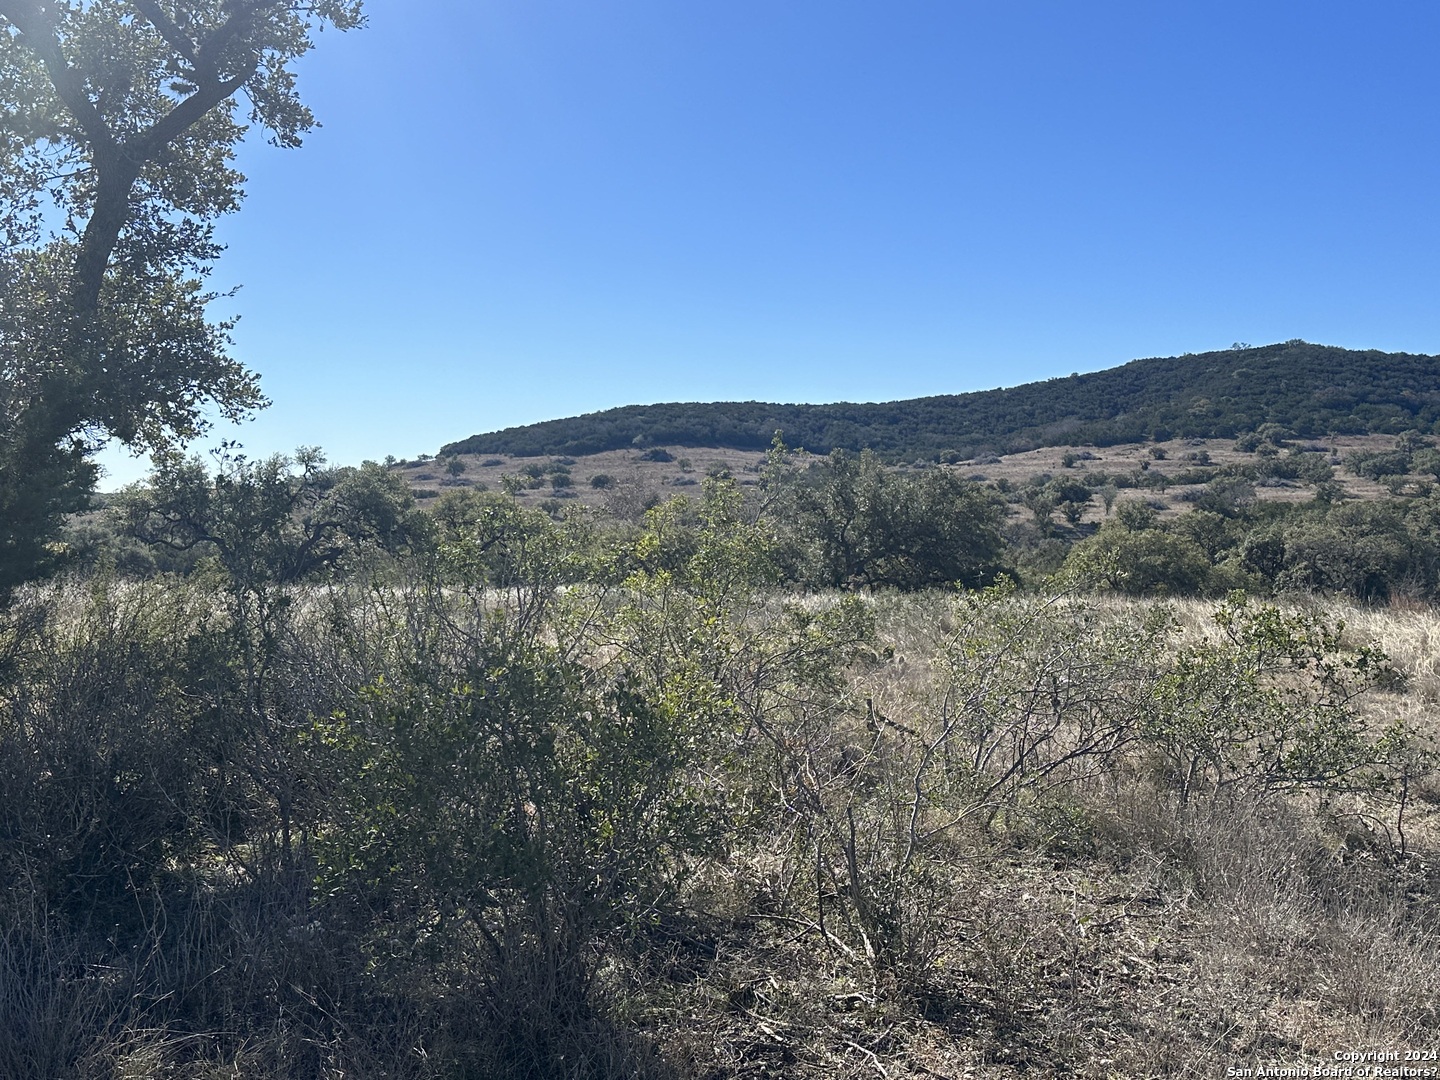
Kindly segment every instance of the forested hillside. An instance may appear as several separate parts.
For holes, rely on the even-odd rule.
[[[968,458],[982,452],[1002,453],[1048,445],[1100,445],[1177,437],[1232,437],[1272,422],[1303,436],[1429,429],[1440,416],[1440,357],[1357,350],[1295,342],[1165,358],[1142,359],[1108,370],[989,391],[879,403],[804,405],[739,402],[636,405],[477,435],[445,446],[442,454],[585,454],[646,445],[712,446],[762,450],[781,429],[788,444],[823,453],[835,448],[871,449],[891,460]]]

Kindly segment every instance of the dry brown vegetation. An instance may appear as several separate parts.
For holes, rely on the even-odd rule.
[[[727,868],[702,902],[727,913],[726,930],[704,945],[708,962],[656,1017],[706,1076],[1061,1076],[1126,1077],[1223,1075],[1226,1066],[1315,1066],[1337,1050],[1432,1047],[1440,1033],[1433,973],[1440,958],[1436,814],[1440,790],[1430,776],[1412,790],[1406,854],[1397,854],[1392,803],[1370,796],[1317,793],[1251,800],[1213,795],[1182,806],[1143,756],[1115,766],[962,822],[898,898],[911,951],[889,966],[842,942],[827,942],[818,918],[819,897],[877,869],[875,862],[845,865],[847,828],[840,826],[838,867],[829,867],[805,920],[773,913],[774,893],[805,889],[806,872],[778,855]],[[828,728],[806,752],[811,763],[839,757],[858,741],[871,747],[863,768],[894,769],[906,753],[886,741],[926,746],[936,737],[936,657],[953,628],[954,607],[935,598],[890,604],[880,618],[888,660],[851,675],[852,716],[883,715],[889,722],[877,736],[859,723]],[[1365,707],[1366,724],[1377,731],[1402,713],[1434,736],[1433,677],[1423,642],[1436,623],[1432,613],[1363,613],[1331,607],[1326,616],[1350,616],[1353,641],[1380,640],[1417,663],[1406,689],[1372,693]],[[831,778],[833,813],[849,813],[850,799],[885,800],[865,773]],[[1104,620],[1134,629],[1146,619],[1148,604],[1103,604]],[[1214,632],[1207,605],[1188,604],[1178,613],[1188,636]],[[1060,680],[1084,677],[1078,662]]]
[[[794,597],[725,582],[745,546],[721,530],[702,540],[692,565],[606,587],[515,580],[497,592],[472,565],[438,591],[398,581],[376,592],[340,585],[218,602],[203,585],[73,586],[22,598],[1,640],[0,760],[12,800],[3,822],[7,931],[0,943],[0,1073],[18,1077],[882,1077],[1223,1075],[1227,1066],[1317,1065],[1338,1050],[1429,1049],[1440,1040],[1434,973],[1440,963],[1440,795],[1431,758],[1440,688],[1432,647],[1440,620],[1430,609],[1284,608],[1099,599],[1077,592]],[[562,551],[531,538],[534,574],[551,575]],[[479,698],[461,680],[482,678],[494,687]],[[1285,738],[1310,747],[1282,762]]]
[[[645,507],[691,489],[713,470],[727,470],[741,485],[754,485],[765,463],[765,455],[735,449],[670,446],[638,450],[618,450],[571,458],[521,457],[509,455],[458,455],[466,470],[452,478],[439,458],[409,462],[395,466],[411,489],[429,498],[450,488],[481,488],[496,491],[505,490],[506,478],[524,479],[522,470],[564,461],[574,480],[565,497],[633,521]],[[1115,473],[1141,469],[1172,478],[1192,468],[1200,455],[1216,466],[1253,466],[1262,460],[1260,453],[1236,449],[1234,439],[1176,439],[1162,445],[1164,459],[1155,459],[1156,443],[1135,443],[1101,447],[1052,447],[937,466],[967,478],[1019,487],[1039,476],[1065,477],[1088,470]],[[1318,447],[1329,460],[1339,462],[1352,452],[1390,450],[1397,444],[1396,435],[1346,435],[1299,441],[1299,445]],[[1343,497],[1366,500],[1385,498],[1389,492],[1378,482],[1337,469],[1335,478]],[[1185,493],[1201,485],[1178,485],[1142,493],[1164,514],[1171,516],[1186,511]],[[1314,484],[1291,482],[1259,487],[1254,496],[1263,501],[1299,501],[1313,498]],[[536,506],[556,495],[548,483],[532,488],[512,485],[516,496]],[[1096,496],[1081,519],[1090,525],[1107,517],[1102,500]],[[612,477],[614,485],[605,489],[590,486],[596,475]],[[659,461],[646,458],[659,450],[674,460]],[[1067,455],[1080,455],[1068,468],[1064,463]],[[1017,505],[1011,514],[1020,519],[1026,512]],[[1139,497],[1131,491],[1120,498]]]

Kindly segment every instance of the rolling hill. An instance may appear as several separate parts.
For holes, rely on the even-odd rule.
[[[1012,453],[1044,446],[1114,444],[1175,438],[1228,438],[1273,422],[1302,437],[1429,430],[1440,420],[1440,357],[1323,346],[1300,341],[1136,361],[1111,369],[988,391],[880,403],[776,404],[757,402],[675,403],[630,406],[471,436],[443,447],[441,454],[579,455],[644,446],[719,447],[750,450],[767,448],[778,429],[788,444],[823,454],[836,447],[857,450],[868,447],[892,460],[960,460],[982,453]]]

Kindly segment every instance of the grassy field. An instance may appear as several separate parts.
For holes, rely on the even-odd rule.
[[[988,816],[989,808],[955,826],[899,901],[916,951],[896,968],[879,970],[864,950],[826,944],[816,927],[818,894],[804,919],[769,915],[758,900],[770,890],[796,889],[779,854],[727,868],[708,902],[726,912],[710,965],[657,1016],[705,1076],[1213,1076],[1230,1067],[1317,1066],[1338,1051],[1434,1047],[1440,1032],[1433,973],[1440,956],[1435,860],[1440,787],[1428,776],[1408,794],[1405,855],[1398,854],[1394,801],[1378,795],[1298,793],[1281,798],[1206,797],[1180,806],[1156,761],[1140,752]],[[933,598],[884,605],[880,625],[889,660],[853,677],[847,692],[893,722],[869,752],[904,759],[903,777],[914,776],[914,747],[933,744],[938,718],[936,660],[948,635],[963,634],[951,605]],[[1378,731],[1401,714],[1433,737],[1437,688],[1431,644],[1440,622],[1433,612],[1365,612],[1329,607],[1324,616],[1346,621],[1348,642],[1382,644],[1410,676],[1403,689],[1373,692],[1362,706],[1366,727]],[[1150,605],[1108,603],[1051,613],[1134,629],[1155,613]],[[1215,634],[1211,604],[1187,603],[1175,608],[1181,639]],[[829,743],[808,753],[817,761],[865,737],[858,727],[831,729]],[[833,814],[860,788],[883,803],[879,790],[834,779],[848,794],[832,796]],[[844,891],[849,866],[821,870],[833,889]],[[912,740],[911,755],[884,744]],[[909,792],[887,794],[909,806]]]
[[[1330,1064],[1336,1051],[1427,1050],[1440,1043],[1435,971],[1440,968],[1440,786],[1434,770],[1440,619],[1431,609],[1127,601],[1072,592],[797,597],[725,584],[724,559],[701,546],[692,569],[608,586],[336,585],[226,598],[204,582],[83,583],[26,593],[0,633],[0,764],[10,796],[0,832],[7,932],[0,940],[0,1074],[21,1077],[804,1077],[1215,1076],[1228,1069]]]
[[[713,469],[727,469],[743,485],[755,485],[765,457],[752,451],[672,446],[637,450],[621,450],[564,459],[460,454],[464,472],[452,477],[438,460],[407,462],[395,467],[424,502],[451,488],[504,489],[507,477],[524,480],[523,469],[563,464],[573,480],[558,496],[634,519],[646,505],[691,490]],[[1259,453],[1235,449],[1234,439],[1192,439],[1163,443],[1164,459],[1152,456],[1158,444],[1127,444],[1105,447],[1048,447],[1021,453],[937,466],[983,482],[1002,482],[1018,488],[1039,475],[1062,477],[1090,471],[1127,474],[1139,469],[1174,478],[1195,467],[1197,459],[1217,466],[1258,464],[1262,459]],[[1301,445],[1311,446],[1327,460],[1338,464],[1351,452],[1389,450],[1397,444],[1395,435],[1332,436]],[[1298,480],[1258,486],[1255,497],[1262,500],[1296,501],[1312,498],[1315,486]],[[1336,477],[1345,498],[1376,499],[1389,494],[1379,483],[1337,468]],[[1142,494],[1172,516],[1186,509],[1185,495],[1202,485],[1175,484],[1163,490],[1148,489]],[[513,485],[516,496],[535,505],[558,495],[547,481],[534,488]],[[1107,516],[1103,502],[1097,494],[1082,520],[1091,525]],[[591,486],[597,475],[614,481],[607,487]],[[668,455],[671,460],[654,460],[646,455]],[[1067,454],[1075,458],[1068,468],[1064,463]],[[1121,498],[1136,498],[1136,492],[1126,492]]]

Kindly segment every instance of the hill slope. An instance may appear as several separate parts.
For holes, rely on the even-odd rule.
[[[1102,445],[1177,437],[1230,437],[1272,422],[1303,436],[1430,429],[1440,418],[1440,357],[1343,349],[1296,341],[1275,345],[1134,361],[1116,368],[997,390],[878,403],[806,405],[753,402],[673,403],[625,407],[478,435],[444,446],[443,454],[579,455],[645,445],[699,446],[764,449],[780,429],[787,443],[821,453],[836,447],[874,450],[892,459],[969,457],[981,452],[1007,453],[1050,445]]]

